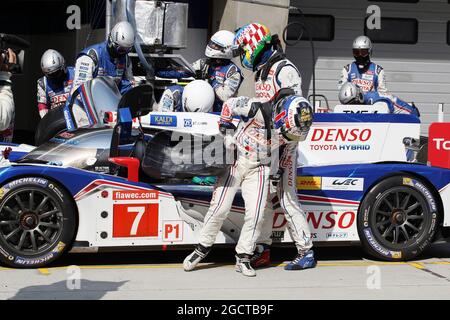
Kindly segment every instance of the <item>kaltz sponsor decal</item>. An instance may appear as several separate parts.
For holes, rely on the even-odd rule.
[[[114,191],[113,194],[113,200],[154,200],[158,199],[158,191],[143,191],[137,190],[139,191],[129,190],[125,190],[123,191]]]
[[[151,115],[150,120],[150,125],[162,126],[169,127],[176,127],[177,125],[177,118],[176,116],[158,115]]]
[[[363,191],[364,183],[364,179],[362,178],[350,178],[328,177],[322,177],[322,190],[330,190],[353,191]]]

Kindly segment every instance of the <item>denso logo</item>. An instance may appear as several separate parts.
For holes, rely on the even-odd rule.
[[[258,83],[257,83],[255,87],[256,90],[259,91],[269,91],[271,90],[271,86],[270,84]]]
[[[317,141],[336,142],[334,141],[343,142],[352,142],[356,141],[361,142],[366,142],[371,138],[372,134],[372,129],[361,129],[357,128],[351,129],[327,129],[315,128],[312,136],[311,141]]]
[[[432,141],[435,142],[436,150],[444,150],[449,151],[450,149],[450,141],[446,141],[445,139],[439,138],[432,139],[434,140]]]
[[[340,229],[348,229],[353,226],[356,218],[356,213],[351,211],[341,212],[334,211],[326,212],[321,211],[319,212],[306,212],[307,221],[313,230],[324,229],[332,229],[336,227]],[[275,213],[273,223],[273,229],[278,229],[282,228],[286,225],[287,221],[282,213]]]

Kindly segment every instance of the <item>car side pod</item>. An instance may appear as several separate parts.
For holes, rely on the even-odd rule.
[[[139,173],[140,161],[138,158],[130,157],[110,157],[109,160],[111,162],[122,167],[126,167],[127,169],[128,175],[127,177],[128,181],[135,182],[139,182]]]

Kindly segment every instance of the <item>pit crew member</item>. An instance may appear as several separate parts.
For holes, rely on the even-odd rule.
[[[215,101],[213,109],[214,112],[220,112],[222,108],[223,103],[231,97],[235,97],[243,79],[241,71],[231,60],[234,56],[234,33],[226,30],[220,30],[213,35],[206,47],[205,52],[206,58],[199,59],[193,63],[193,68],[196,72],[196,78],[204,79],[208,81],[214,89],[215,95]],[[181,109],[180,92],[182,93],[183,87],[177,85],[166,88],[160,100],[159,107],[159,111],[178,111]]]
[[[364,93],[371,91],[378,92],[383,95],[387,94],[388,90],[387,90],[384,70],[381,66],[371,62],[372,46],[371,40],[365,36],[358,36],[353,42],[353,55],[355,59],[353,63],[346,65],[343,69],[338,84],[338,89],[340,90],[343,84],[349,82],[353,83],[359,86]]]
[[[252,23],[239,29],[236,34],[235,42],[241,49],[241,61],[243,66],[256,72],[255,81],[255,85],[256,97],[263,102],[274,102],[278,99],[280,94],[288,89],[290,93],[302,96],[301,83],[301,76],[295,65],[286,58],[280,44],[277,36],[272,36],[268,28],[258,23]],[[296,238],[299,244],[303,241],[303,245],[298,245],[299,253],[288,266],[289,269],[306,267],[315,264],[312,250],[308,251],[310,247],[309,241],[310,237],[309,229],[304,225],[303,220],[305,219],[304,214],[299,205],[291,204],[286,203],[286,211],[292,218],[287,219],[290,224],[290,228],[299,232]],[[255,254],[252,258],[252,265],[256,267],[270,264],[270,240],[267,239],[266,235],[271,234],[272,224],[266,223],[263,228],[261,242],[256,246]],[[283,182],[277,187],[271,183],[268,210],[265,214],[265,219],[271,220],[273,215],[273,211],[270,206]],[[277,172],[278,161],[272,164],[272,172]],[[285,147],[286,152],[292,156],[293,151]]]
[[[246,276],[255,276],[257,272],[250,266],[250,259],[253,254],[260,227],[267,198],[269,185],[270,161],[266,163],[262,160],[267,160],[270,146],[266,128],[270,122],[272,112],[270,105],[263,105],[255,100],[245,97],[230,98],[224,103],[221,115],[219,128],[226,138],[231,136],[225,135],[233,131],[232,116],[240,116],[241,120],[231,142],[228,145],[237,147],[237,157],[233,165],[229,167],[225,174],[218,178],[209,209],[204,219],[204,224],[199,239],[199,243],[194,251],[183,261],[184,271],[192,271],[197,265],[209,252],[223,223],[231,208],[236,193],[240,187],[245,204],[245,216],[239,239],[236,248],[236,270]]]
[[[17,57],[12,49],[9,48],[0,54],[0,142],[12,142],[13,135],[14,123],[15,108],[12,89],[11,90],[12,83],[10,79],[12,75],[10,71],[17,63]]]
[[[49,49],[44,52],[41,58],[41,69],[44,75],[44,76],[37,80],[37,97],[39,114],[41,118],[47,114],[49,110],[65,105],[72,85],[74,75],[74,71],[73,67],[66,67],[65,59],[57,50]]]
[[[75,73],[71,93],[73,93],[79,85],[98,76],[109,76],[113,77],[121,93],[123,94],[132,88],[132,76],[131,63],[127,55],[131,51],[134,44],[135,34],[132,25],[125,21],[121,21],[112,28],[107,41],[93,45],[85,49],[78,55],[75,66]]]
[[[342,104],[361,104],[372,105],[378,103],[383,103],[387,105],[389,109],[390,113],[401,114],[410,114],[415,116],[420,117],[420,113],[418,109],[414,104],[410,104],[396,97],[389,94],[385,95],[382,95],[377,92],[372,91],[364,93],[360,87],[353,83],[345,83],[341,88],[339,94],[339,99]]]

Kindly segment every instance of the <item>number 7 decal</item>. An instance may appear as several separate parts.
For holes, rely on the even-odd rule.
[[[158,211],[159,207],[158,203],[150,203],[146,204],[113,204],[113,237],[157,237],[158,233],[159,215]]]
[[[141,206],[137,207],[128,207],[128,212],[131,213],[137,213],[137,215],[135,217],[130,233],[131,236],[136,236],[140,221],[145,212],[145,207]]]

